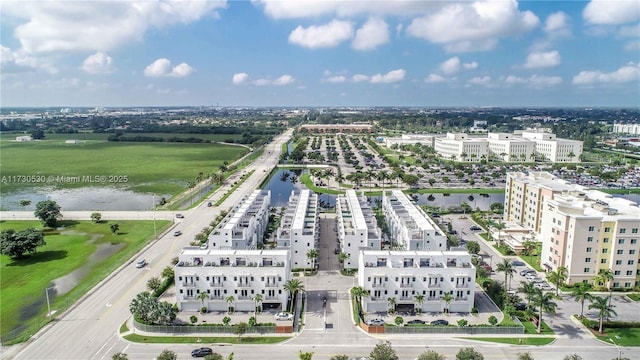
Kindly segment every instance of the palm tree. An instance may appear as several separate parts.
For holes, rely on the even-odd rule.
[[[232,312],[233,306],[233,302],[234,304],[235,300],[234,296],[229,296],[226,299],[227,304],[228,302],[228,313],[230,313],[230,315],[233,311]]]
[[[338,259],[339,261],[343,266],[344,269],[344,263],[350,256],[350,254],[345,252],[340,252],[339,256],[338,254]]]
[[[594,279],[594,282],[596,282],[599,284],[607,284],[607,288],[609,292],[609,305],[611,304],[612,290],[611,286],[611,282],[614,278],[614,274],[611,269],[601,269],[598,274]]]
[[[591,299],[592,303],[587,307],[590,309],[594,309],[598,310],[599,322],[599,332],[603,334],[603,326],[604,318],[613,315],[617,315],[617,313],[609,306],[607,297],[600,297],[596,296]]]
[[[509,260],[503,258],[503,262],[498,264],[496,268],[497,272],[504,272],[505,274],[504,284],[506,288],[507,286],[507,281],[508,277],[513,277],[513,275],[516,271],[514,267]],[[510,288],[510,284],[509,282],[509,287],[507,288]]]
[[[450,292],[445,292],[441,298],[445,303],[446,305],[445,309],[444,309],[447,314],[449,313],[449,306],[453,298]]]
[[[394,297],[389,297],[387,300],[389,308],[389,313],[393,313],[395,312],[396,298]]]
[[[590,300],[594,297],[589,293],[592,287],[591,284],[585,283],[578,283],[573,288],[571,294],[575,301],[581,301],[581,309],[580,318],[583,319],[584,304],[585,300]]]
[[[203,291],[198,294],[196,298],[201,301],[201,308],[203,308],[205,307],[204,302],[209,298],[209,294]]]
[[[420,313],[421,313],[422,309],[422,306],[425,301],[425,296],[421,294],[417,294],[419,295],[415,295],[414,298],[416,302],[418,305],[417,312]]]
[[[525,298],[527,299],[527,306],[529,306],[536,288],[535,284],[531,282],[526,281],[522,281],[520,282],[521,286],[518,288],[518,292],[525,294]]]
[[[316,270],[315,269],[315,260],[319,255],[319,253],[317,249],[314,248],[309,250],[308,251],[306,254],[307,258],[312,261],[312,271]]]
[[[555,271],[551,271],[547,276],[547,277],[551,283],[552,282],[556,287],[556,296],[560,295],[559,294],[559,287],[564,284],[568,276],[568,271],[566,267],[562,266]]]
[[[302,282],[298,279],[291,279],[284,284],[284,289],[289,292],[291,300],[291,310],[293,313],[294,306],[294,302],[297,294],[304,291],[304,286]]]
[[[504,222],[500,221],[497,221],[499,222],[493,224],[494,228],[496,228],[498,231],[498,246],[501,246],[502,244],[501,234],[501,230],[505,229],[506,226]]]
[[[549,292],[543,294],[542,289],[536,288],[534,292],[533,299],[534,304],[538,307],[538,319],[537,332],[541,333],[542,315],[543,312],[548,312],[554,314],[556,309],[557,305],[553,300],[554,294]]]
[[[258,308],[260,307],[261,303],[263,300],[263,298],[261,294],[256,294],[253,299],[255,303],[255,308],[254,313],[257,321]],[[260,311],[261,313],[261,310]]]

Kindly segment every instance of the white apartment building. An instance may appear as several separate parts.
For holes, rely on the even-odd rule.
[[[596,275],[603,269],[610,269],[614,277],[610,284],[612,288],[632,288],[640,285],[640,272],[638,264],[640,251],[640,209],[637,203],[594,190],[588,191],[570,191],[550,198],[545,198],[542,207],[540,237],[542,244],[541,264],[548,270],[555,270],[562,265],[568,269],[568,284],[580,282],[593,282]]]
[[[625,134],[636,135],[640,135],[640,124],[614,124],[613,127],[613,132],[616,133]]]
[[[197,311],[204,307],[211,311],[227,311],[230,306],[239,311],[253,311],[256,305],[255,300],[255,295],[260,294],[262,298],[262,308],[286,309],[288,294],[283,285],[290,279],[291,270],[289,266],[289,250],[204,250],[194,247],[187,247],[178,255],[179,261],[174,268],[175,274],[176,298],[178,309],[182,311]],[[200,294],[207,294],[203,298]]]
[[[452,299],[448,307],[449,312],[457,312],[470,313],[474,304],[475,276],[475,268],[471,263],[471,255],[464,251],[372,251],[366,250],[361,252],[358,267],[358,285],[369,292],[369,296],[363,297],[363,310],[370,313],[387,311],[390,307],[388,298],[395,298],[395,309],[416,309],[421,308],[422,312],[443,312],[448,306],[443,299],[444,294],[449,293]],[[418,294],[425,300],[421,303],[415,299]]]
[[[270,191],[256,190],[243,198],[241,202],[230,211],[227,215],[216,227],[209,236],[208,243],[209,248],[214,249],[254,249],[261,243],[267,226],[269,213],[271,195]]]
[[[276,241],[278,249],[290,249],[291,263],[291,268],[312,268],[312,261],[306,256],[309,250],[316,248],[319,237],[319,226],[318,195],[308,190],[302,190],[297,192],[293,190],[289,198],[288,204],[276,234]]]
[[[569,162],[577,162],[583,150],[583,145],[582,141],[557,138],[555,134],[550,133],[547,129],[529,129],[521,132],[523,139],[529,139],[535,142],[536,160],[549,161],[554,163]]]
[[[420,144],[433,147],[436,135],[422,134],[404,134],[399,137],[384,137],[385,146],[390,147],[395,144],[400,145],[407,145]]]
[[[485,138],[470,138],[466,133],[447,133],[446,137],[441,137],[435,138],[434,144],[434,148],[437,153],[445,159],[459,161],[467,161],[478,162],[488,157],[488,144]]]
[[[429,251],[443,251],[447,249],[447,237],[435,223],[419,207],[412,203],[408,196],[399,190],[393,190],[383,192],[382,207],[389,229],[391,240],[403,249],[412,251],[416,250]]]
[[[355,190],[347,190],[345,194],[338,196],[336,203],[336,223],[339,243],[338,246],[341,252],[346,252],[349,256],[344,263],[344,268],[356,268],[359,262],[360,250],[381,250],[382,244],[382,234],[372,210],[364,196],[358,196]]]
[[[507,133],[489,133],[487,139],[490,153],[495,157],[506,162],[520,162],[533,161],[535,158],[536,143],[533,141]],[[532,154],[534,154],[534,159],[530,158]]]

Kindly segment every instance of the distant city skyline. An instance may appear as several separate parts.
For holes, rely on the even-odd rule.
[[[631,0],[553,1],[288,1],[284,0],[222,1],[7,1],[2,2],[0,15],[1,107],[48,107],[213,106],[367,107],[372,106],[434,107],[640,107],[640,2]]]

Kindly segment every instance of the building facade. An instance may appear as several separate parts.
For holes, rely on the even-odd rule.
[[[254,249],[261,245],[268,222],[271,195],[270,191],[256,190],[243,198],[240,203],[232,209],[210,234],[208,240],[208,246],[212,249]]]
[[[466,133],[447,133],[446,137],[439,137],[434,140],[434,150],[444,159],[458,161],[473,161],[478,162],[482,160],[486,160],[489,154],[488,143],[485,138],[470,138]]]
[[[383,192],[382,205],[383,212],[388,225],[392,244],[395,243],[398,248],[413,251],[417,250],[428,251],[443,251],[447,249],[447,237],[442,232],[439,226],[417,206],[411,202],[408,196],[399,190],[393,190]]]
[[[356,268],[359,262],[360,250],[381,250],[382,246],[382,234],[375,217],[373,211],[364,196],[358,196],[355,190],[347,190],[345,194],[338,196],[336,203],[336,228],[339,242],[338,247],[339,251],[348,254],[348,258],[344,262],[344,268]]]
[[[204,307],[209,311],[226,311],[231,307],[238,311],[253,311],[256,305],[255,296],[260,293],[262,299],[261,304],[263,308],[286,309],[288,294],[284,287],[285,283],[290,279],[289,250],[203,250],[193,247],[187,247],[182,250],[178,257],[179,261],[174,267],[177,305],[180,311],[197,311]]]
[[[358,285],[370,293],[362,299],[363,310],[369,313],[384,312],[391,308],[406,310],[419,309],[423,312],[440,312],[444,311],[470,313],[474,304],[475,276],[475,268],[471,263],[471,256],[468,252],[460,251],[372,251],[366,250],[361,252],[358,268]],[[445,294],[449,294],[451,301],[447,304]]]
[[[277,248],[282,249],[290,249],[292,268],[311,268],[313,261],[307,257],[308,250],[317,248],[319,236],[319,226],[318,195],[308,190],[292,191],[284,214],[281,219],[281,222],[276,234],[276,240]]]

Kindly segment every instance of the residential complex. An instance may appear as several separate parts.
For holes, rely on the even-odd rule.
[[[635,124],[631,123],[627,124],[622,124],[618,123],[613,125],[613,132],[616,133],[625,134],[636,135],[640,135],[640,124]]]
[[[319,237],[319,230],[318,195],[308,190],[303,190],[297,192],[293,190],[289,198],[288,205],[281,219],[280,226],[277,231],[276,238],[277,247],[280,249],[290,249],[291,257],[291,268],[312,268],[312,260],[306,256],[308,251],[316,248]]]
[[[392,243],[395,243],[397,247],[406,250],[420,250],[443,251],[447,249],[447,237],[435,223],[419,207],[412,203],[408,196],[399,190],[392,190],[383,192],[382,205],[382,209],[388,225]]]
[[[471,255],[465,251],[380,251],[366,250],[361,252],[358,267],[358,285],[369,292],[369,296],[363,297],[362,302],[363,310],[370,313],[377,312],[384,312],[391,307],[405,311],[419,308],[423,312],[440,312],[444,311],[470,313],[474,304],[475,274],[475,268],[471,263]],[[449,305],[443,298],[447,292],[451,296]]]
[[[615,288],[629,288],[640,284],[640,271],[638,267],[640,248],[638,241],[640,237],[640,209],[637,203],[565,181],[545,172],[531,172],[527,174],[521,173],[508,173],[505,196],[504,218],[506,222],[505,234],[509,234],[512,222],[533,234],[532,238],[542,243],[541,264],[546,270],[555,270],[562,265],[568,269],[568,283],[585,282],[593,282],[595,276],[603,269],[610,269],[615,278],[610,285]],[[504,241],[509,244],[515,241],[506,235]]]
[[[380,229],[377,225],[376,218],[365,196],[358,196],[355,190],[347,190],[346,194],[338,196],[336,203],[336,224],[340,251],[348,254],[348,258],[344,262],[344,268],[356,268],[359,261],[360,250],[380,250],[382,247],[382,234]]]
[[[211,249],[255,249],[262,243],[262,239],[267,226],[268,220],[271,195],[270,191],[255,190],[249,195],[244,197],[240,203],[219,223],[209,236],[208,244]]]
[[[204,307],[209,311],[227,311],[230,306],[239,311],[253,311],[256,305],[255,295],[260,294],[262,298],[262,307],[286,309],[288,293],[284,290],[284,284],[290,279],[291,269],[289,265],[289,250],[204,250],[194,247],[187,247],[182,250],[178,257],[179,261],[175,266],[176,299],[178,308],[183,311],[197,311]],[[200,296],[204,292],[207,296]]]

